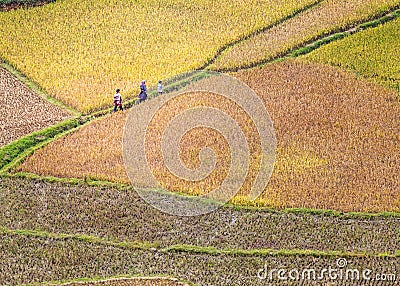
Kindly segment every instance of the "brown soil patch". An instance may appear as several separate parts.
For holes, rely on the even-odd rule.
[[[10,143],[20,137],[53,125],[69,117],[68,113],[60,108],[46,101],[34,93],[7,71],[0,67],[0,146]]]

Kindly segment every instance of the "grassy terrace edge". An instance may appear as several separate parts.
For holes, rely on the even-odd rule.
[[[184,279],[174,277],[170,275],[163,275],[158,274],[157,276],[153,275],[148,276],[134,275],[122,275],[106,277],[101,276],[97,277],[87,277],[58,281],[57,280],[39,283],[25,284],[21,284],[21,286],[33,286],[50,285],[67,286],[73,284],[80,284],[84,285],[86,283],[91,283],[108,282],[121,280],[140,279],[150,279],[148,280],[156,279],[160,279],[171,280],[175,282],[183,283],[190,286],[196,286],[198,285]]]
[[[49,102],[58,106],[77,117],[64,121],[54,126],[27,135],[11,143],[0,148],[0,173],[7,172],[28,157],[34,151],[28,152],[20,153],[40,144],[41,147],[51,142],[50,138],[54,138],[54,136],[61,133],[67,135],[66,131],[74,128],[95,118],[102,117],[112,112],[112,108],[101,110],[79,118],[81,114],[76,110],[53,98],[45,93],[38,84],[34,82],[21,72],[16,69],[9,63],[0,58],[0,66],[7,70],[34,92]],[[393,8],[385,15],[377,19],[360,24],[351,30],[335,33],[309,43],[304,43],[305,46],[299,47],[286,52],[270,60],[262,61],[246,66],[237,67],[233,69],[229,69],[217,70],[217,72],[235,72],[240,70],[261,67],[271,62],[282,61],[288,58],[294,58],[311,52],[326,44],[346,37],[360,31],[380,25],[400,17],[400,4]],[[211,60],[198,70],[193,71],[178,75],[166,80],[164,88],[165,92],[171,92],[179,89],[192,82],[199,80],[208,76],[207,72],[200,70],[206,68],[226,49],[236,44],[268,29],[270,25],[258,31],[257,31],[223,47],[219,53]],[[322,0],[319,0],[280,20],[272,26],[296,16],[298,14],[319,4]],[[138,99],[132,99],[122,104],[124,108],[130,108],[138,103]],[[149,88],[149,98],[158,96],[155,87]],[[13,160],[16,160],[13,165]],[[42,142],[46,140],[46,143]]]
[[[325,0],[317,0],[297,10],[296,10],[290,14],[268,25],[250,33],[238,39],[224,45],[218,49],[214,56],[204,63],[203,65],[198,68],[200,70],[205,69],[214,63],[223,52],[232,47],[238,44],[266,31],[295,17],[299,14],[311,9],[319,5]],[[224,70],[215,70],[218,71],[224,72]]]
[[[367,29],[376,27],[400,17],[400,4],[383,13],[385,15],[379,15],[378,18],[361,23],[357,23],[354,25],[348,27],[344,30],[339,31],[335,30],[327,35],[322,35],[319,37],[310,41],[305,42],[302,44],[279,54],[273,58],[259,61],[247,65],[243,65],[233,68],[213,69],[209,69],[219,72],[236,72],[243,70],[261,67],[269,63],[283,61],[289,58],[295,58],[309,53],[317,49],[322,46],[330,43],[334,41],[342,39],[349,36]],[[206,70],[212,62],[208,65],[204,66]]]
[[[53,126],[32,133],[24,136],[19,139],[8,144],[0,148],[0,173],[7,173],[11,169],[19,162],[31,154],[32,148],[48,143],[52,140],[54,140],[57,136],[75,128],[87,121],[87,118],[76,117],[74,118],[65,120]]]
[[[394,254],[384,253],[351,252],[335,251],[324,251],[301,249],[253,249],[249,250],[241,249],[234,249],[228,248],[220,249],[213,247],[206,247],[193,245],[179,244],[172,245],[162,248],[160,248],[158,244],[146,243],[135,241],[116,241],[88,235],[66,234],[61,234],[51,233],[44,231],[33,230],[15,229],[13,230],[0,226],[0,235],[12,235],[29,237],[34,238],[48,238],[61,241],[72,240],[105,246],[110,246],[123,249],[136,250],[140,250],[164,253],[174,253],[203,254],[215,256],[219,255],[252,257],[253,256],[259,257],[276,256],[301,256],[324,257],[337,257],[350,258],[354,257],[389,258],[400,258],[400,250],[397,250]]]
[[[330,217],[337,217],[345,219],[366,219],[371,220],[385,218],[400,218],[400,213],[396,212],[379,212],[375,213],[369,212],[344,212],[335,210],[323,209],[297,208],[279,208],[260,206],[255,206],[250,204],[246,205],[236,205],[231,203],[227,203],[221,208],[254,211],[259,211],[278,214],[299,214],[320,215]],[[2,172],[4,173],[0,173],[0,177],[17,178],[26,179],[51,183],[59,183],[67,185],[114,188],[118,190],[127,190],[125,189],[135,190],[135,187],[126,184],[107,181],[103,181],[89,178],[82,179],[76,178],[60,178],[52,176],[42,176],[32,173],[24,172],[12,173],[14,174]],[[190,196],[184,193],[171,193],[171,195]],[[167,191],[159,190],[160,192],[164,193]]]
[[[35,151],[57,139],[77,130],[95,119],[99,119],[113,112],[113,107],[84,116],[80,115],[77,111],[74,111],[76,116],[71,119],[65,120],[57,124],[24,136],[0,148],[0,174],[4,174],[8,173],[30,156]],[[191,83],[208,77],[212,73],[203,71],[193,71],[170,78],[166,80],[165,92],[172,92],[180,89]],[[42,91],[38,85],[31,81],[21,73],[12,67],[11,65],[5,64],[10,72],[37,94],[40,93],[48,101],[53,104],[58,101],[48,96]],[[128,109],[139,103],[139,99],[133,99],[124,103],[123,106]],[[149,99],[158,96],[154,87],[149,90]]]

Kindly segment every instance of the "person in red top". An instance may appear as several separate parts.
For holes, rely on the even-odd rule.
[[[115,94],[114,97],[114,112],[116,112],[118,107],[121,109],[119,110],[123,110],[122,103],[122,97],[120,93],[120,89],[117,89]]]

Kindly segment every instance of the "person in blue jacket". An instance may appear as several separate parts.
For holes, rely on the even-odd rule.
[[[147,89],[145,80],[143,80],[140,86],[140,93],[138,97],[139,97],[139,101],[141,104],[141,102],[146,100],[147,98]]]

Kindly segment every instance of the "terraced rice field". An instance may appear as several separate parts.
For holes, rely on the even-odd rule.
[[[329,266],[336,267],[338,258],[346,259],[350,269],[373,269],[373,274],[384,273],[398,273],[399,226],[400,220],[395,217],[380,217],[319,213],[266,211],[254,209],[247,210],[228,207],[203,216],[193,217],[178,217],[161,213],[141,200],[132,188],[74,186],[63,183],[49,183],[39,180],[5,178],[0,181],[2,192],[1,208],[9,211],[1,213],[0,221],[3,226],[0,232],[0,280],[4,284],[17,284],[47,281],[64,281],[85,277],[110,277],[118,275],[169,275],[186,279],[199,285],[264,285],[268,280],[260,280],[256,273],[266,265],[273,267],[322,269]],[[361,280],[354,280],[351,285],[357,285]],[[294,286],[299,281],[288,281]]]
[[[0,67],[0,146],[5,145],[23,136],[50,126],[55,124],[71,116],[70,114],[62,109],[51,104],[33,92],[6,70]]]
[[[199,253],[163,252],[159,253],[145,250],[125,249],[113,246],[107,247],[101,245],[84,243],[78,240],[68,239],[61,240],[42,237],[16,236],[10,235],[1,237],[2,241],[12,241],[7,243],[7,248],[2,249],[3,256],[0,265],[2,269],[1,280],[5,282],[16,281],[23,283],[34,281],[38,282],[43,280],[50,281],[55,278],[67,279],[76,275],[94,276],[99,275],[112,275],[116,273],[126,272],[137,273],[135,272],[154,273],[166,271],[189,279],[195,283],[205,285],[264,285],[268,281],[259,279],[257,275],[258,269],[263,269],[265,264],[274,267],[280,267],[275,261],[279,258],[288,270],[295,266],[301,269],[322,269],[327,265],[335,267],[338,257],[290,256],[272,256],[262,257],[258,256],[224,255],[210,255]],[[360,269],[361,273],[366,269],[382,269],[380,273],[392,273],[398,270],[398,258],[383,258],[347,257],[349,264],[356,269]],[[33,265],[37,265],[36,272],[30,269],[6,268],[7,264],[13,266],[13,259],[25,260],[29,259]],[[359,280],[349,278],[346,283],[350,285],[358,285]],[[297,285],[298,281],[288,281],[287,285]],[[324,282],[329,283],[329,277],[325,276]],[[374,280],[375,285],[381,284]],[[109,268],[110,264],[114,267]]]
[[[400,285],[400,156],[399,52],[400,2],[396,0],[299,0],[222,0],[129,0],[125,1],[71,0],[46,2],[31,0],[0,0],[0,62],[18,78],[0,67],[0,285],[89,285],[120,286],[153,285]],[[178,216],[159,211],[143,199],[143,168],[132,166],[129,180],[124,167],[124,129],[127,118],[140,122],[167,98],[148,123],[135,125],[147,130],[144,136],[133,134],[144,149],[138,149],[149,163],[147,167],[163,188],[190,196],[208,193],[228,177],[234,165],[234,179],[239,181],[239,171],[230,147],[242,135],[248,148],[248,171],[241,186],[229,203],[211,212],[196,216]],[[204,147],[215,152],[215,168],[201,180],[184,178],[172,170],[161,153],[168,124],[187,111],[206,108],[223,113],[242,131],[226,137],[223,128],[211,127],[219,121],[208,113],[207,122],[168,142],[167,147],[177,147],[178,161],[190,171],[195,171],[204,164]],[[260,121],[268,124],[272,118],[277,145],[276,160],[272,176],[262,194],[254,201],[248,200],[265,158],[275,157],[264,149]],[[137,97],[139,82],[146,78],[149,88],[164,77],[164,94],[156,99],[150,91],[150,99],[139,105],[129,100]],[[237,85],[228,80],[223,83],[205,71],[193,71],[200,67],[229,71],[241,83]],[[112,96],[116,88],[121,88],[126,110],[111,114]],[[200,90],[185,93],[171,99],[168,92],[200,85]],[[296,59],[279,58],[298,48],[309,53]],[[180,124],[186,125],[193,118],[187,118],[173,127],[172,133],[181,134]],[[321,47],[319,39],[327,35],[335,42]],[[341,41],[330,34],[350,29]],[[244,86],[257,92],[250,100],[243,90]],[[270,116],[254,117],[264,106]],[[240,95],[226,98],[222,91]],[[248,103],[257,107],[248,112]]]
[[[240,249],[249,251],[259,249],[284,250],[311,250],[325,252],[366,253],[377,254],[386,252],[391,255],[395,255],[399,248],[400,222],[399,217],[391,216],[356,215],[326,212],[310,212],[298,210],[287,211],[234,208],[236,207],[225,207],[206,215],[194,217],[182,217],[165,214],[143,201],[132,187],[91,186],[83,184],[53,183],[37,180],[30,180],[14,178],[1,178],[0,185],[2,195],[0,203],[1,209],[9,211],[0,213],[0,222],[3,227],[12,230],[38,230],[38,237],[41,231],[56,234],[68,234],[82,236],[83,241],[87,235],[117,242],[143,242],[147,248],[155,247],[166,248],[171,245],[183,244],[201,247],[213,247],[217,249]]]
[[[345,30],[355,24],[377,16],[400,5],[400,1],[362,0],[353,1],[351,0],[330,0],[323,1],[318,5],[282,23],[255,35],[225,50],[209,68],[219,70],[236,70],[244,67],[253,66],[258,63],[266,62],[278,57],[295,48],[303,45],[317,38],[331,33],[335,31]],[[346,55],[346,53],[338,52],[342,55]],[[328,59],[330,54],[326,53]]]
[[[392,87],[400,91],[400,65],[398,59],[400,56],[400,52],[398,48],[400,44],[400,32],[399,27],[400,23],[400,19],[397,19],[384,25],[358,33],[342,40],[332,43],[317,50],[304,57],[305,59],[317,62],[327,63],[347,69],[353,70],[367,78],[371,78],[378,82],[383,83],[384,85]]]
[[[350,211],[399,211],[400,199],[398,192],[400,171],[396,154],[400,153],[398,136],[400,107],[397,103],[395,93],[363,80],[359,81],[351,74],[323,65],[307,64],[299,62],[287,62],[289,63],[269,65],[264,68],[239,73],[235,75],[255,90],[263,100],[272,118],[278,141],[278,156],[273,176],[261,199],[266,203],[276,207],[301,207]],[[127,113],[119,113],[85,126],[79,131],[52,143],[37,152],[16,170],[40,175],[73,178],[91,178],[129,183],[123,164],[121,140]],[[226,176],[227,168],[225,162],[229,165],[224,156],[228,154],[222,140],[215,139],[213,145],[221,154],[221,167],[215,175],[200,183],[200,187],[189,183],[169,181],[168,170],[157,167],[159,177],[167,184],[168,188],[184,192],[192,190],[204,191],[204,186],[212,188],[214,183]],[[187,97],[184,101],[172,103],[173,108],[162,113],[163,120],[155,120],[155,122],[166,122],[178,112],[195,106],[200,100]],[[191,148],[182,147],[181,157],[191,162],[205,142],[198,142],[200,146],[189,137],[185,140]],[[158,164],[160,156],[153,145],[160,141],[157,136],[148,134],[149,158],[150,164]],[[201,99],[202,105],[223,107],[221,99],[209,97]],[[253,181],[257,173],[250,170],[258,170],[256,159],[251,165],[248,177]],[[245,122],[243,118],[238,117],[238,122]],[[257,131],[249,129],[249,135]]]
[[[298,9],[313,2],[312,0],[234,1],[230,0],[218,1],[173,1],[169,0],[140,2],[134,1],[60,1],[32,9],[11,11],[7,13],[0,13],[0,36],[3,40],[0,44],[0,57],[7,60],[46,90],[52,96],[86,113],[107,107],[117,86],[121,89],[125,98],[136,97],[139,92],[139,84],[142,79],[147,79],[149,86],[161,79],[200,67],[212,57],[221,46],[274,22]]]
[[[99,285],[110,286],[184,286],[189,284],[183,283],[173,279],[163,278],[143,278],[137,277],[135,278],[119,278],[104,280],[88,282],[75,282],[63,284],[62,285],[80,286],[84,285],[85,286],[95,286]]]

